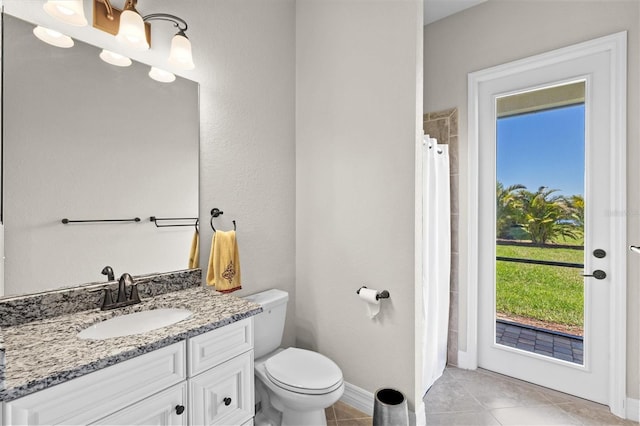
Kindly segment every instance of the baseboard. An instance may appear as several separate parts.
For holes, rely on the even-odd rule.
[[[640,422],[640,400],[636,399],[628,398],[626,400],[626,418],[636,422]]]
[[[463,351],[458,351],[458,358],[457,367],[462,369],[473,370],[477,369],[477,359],[475,356],[471,356],[469,352]]]
[[[374,401],[374,395],[370,392],[349,383],[345,381],[345,390],[343,396],[341,397],[341,401],[348,405],[357,409],[362,412],[371,416],[373,415]]]

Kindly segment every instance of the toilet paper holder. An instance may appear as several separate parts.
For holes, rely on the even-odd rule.
[[[383,290],[383,291],[377,293],[376,296],[376,300],[385,299],[386,299],[390,298],[390,294],[387,290]],[[361,289],[363,288],[367,288],[366,286],[362,286],[355,292],[358,294],[359,294]]]

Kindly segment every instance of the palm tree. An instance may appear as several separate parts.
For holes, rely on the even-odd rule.
[[[560,195],[554,195],[558,190],[542,186],[535,192],[531,192],[523,189],[519,191],[517,199],[519,208],[522,216],[518,219],[521,225],[529,234],[533,243],[538,244],[543,244],[556,241],[560,237],[567,238],[577,238],[580,231],[580,226],[576,223],[574,215],[575,210],[567,199]]]
[[[496,187],[496,234],[497,238],[508,238],[510,229],[515,226],[517,226],[516,219],[519,215],[517,210],[516,201],[518,193],[515,191],[526,189],[525,185],[519,184],[510,185],[506,189],[501,182],[497,182]]]
[[[569,204],[573,211],[572,216],[577,226],[583,230],[584,230],[584,213],[585,203],[584,199],[582,195],[574,195],[569,198]]]

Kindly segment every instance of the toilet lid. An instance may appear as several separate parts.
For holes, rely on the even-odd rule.
[[[323,394],[331,392],[341,386],[343,378],[341,369],[330,359],[316,352],[295,348],[287,348],[265,361],[265,371],[274,384],[293,392],[308,394]]]

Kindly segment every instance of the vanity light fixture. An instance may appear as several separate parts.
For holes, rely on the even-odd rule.
[[[173,73],[160,69],[156,67],[151,67],[149,74],[148,72],[149,77],[159,82],[170,83],[174,81],[176,77]]]
[[[129,67],[132,63],[131,59],[115,52],[110,51],[106,49],[103,49],[99,56],[102,60],[112,65],[123,67]]]
[[[174,15],[163,13],[157,13],[141,16],[136,9],[137,0],[127,0],[122,11],[112,6],[109,0],[93,0],[94,6],[94,16],[93,27],[115,35],[118,41],[132,48],[142,50],[149,49],[151,42],[150,20],[159,20],[171,22],[178,30],[171,43],[171,49],[168,61],[174,67],[185,70],[190,70],[195,68],[192,57],[191,44],[185,33],[188,27],[186,21]]]
[[[172,39],[170,53],[168,60],[170,64],[180,69],[187,70],[191,70],[195,68],[192,57],[192,52],[191,43],[185,33],[188,27],[187,23],[182,19],[174,15],[159,13],[143,16],[144,21],[159,20],[167,21],[173,23],[178,30]]]
[[[178,68],[186,70],[191,70],[195,68],[192,57],[191,44],[189,40],[186,36],[183,29],[179,28],[179,32],[174,36],[172,40],[170,53],[168,61],[170,64]],[[185,24],[185,30],[186,28],[186,22]]]
[[[82,0],[48,0],[43,6],[46,13],[59,20],[70,25],[77,26],[86,26],[88,23],[84,15],[83,2]]]
[[[36,26],[33,31],[34,35],[39,39],[44,42],[57,47],[64,48],[69,48],[74,46],[74,42],[72,38],[54,30],[40,26]]]
[[[145,24],[142,17],[135,8],[136,1],[132,0],[127,0],[124,9],[120,15],[119,24],[119,29],[116,38],[119,42],[137,50],[147,50],[151,47],[146,37]],[[106,5],[110,0],[104,0]]]

